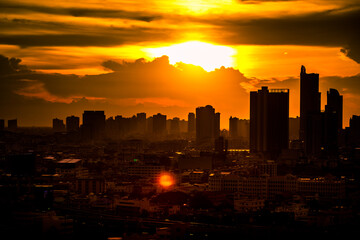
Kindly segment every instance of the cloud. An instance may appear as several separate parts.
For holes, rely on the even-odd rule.
[[[91,105],[101,106],[103,110],[117,114],[133,114],[137,111],[144,111],[150,113],[162,112],[174,116],[186,117],[187,113],[199,106],[210,104],[217,106],[219,111],[228,112],[236,106],[245,105],[237,110],[238,114],[246,115],[248,106],[247,92],[239,83],[250,80],[240,72],[231,68],[221,68],[211,72],[204,71],[201,67],[193,66],[189,64],[179,63],[177,67],[169,64],[168,56],[163,56],[150,61],[139,59],[133,62],[123,61],[119,62],[107,61],[102,64],[114,71],[106,74],[80,76],[76,75],[54,74],[48,74],[37,72],[15,72],[2,76],[1,87],[0,107],[1,117],[10,115],[16,109],[16,113],[20,114],[25,105],[35,110],[41,108],[44,115],[39,117],[50,117],[43,108],[51,108],[61,106],[63,114],[72,114],[72,111],[81,112],[85,109],[89,109]]]
[[[356,23],[360,22],[360,5],[350,5],[345,7],[319,12],[295,15],[284,15],[254,18],[247,18],[236,14],[219,16],[206,18],[204,17],[193,18],[192,21],[207,24],[212,27],[207,30],[213,34],[207,34],[213,37],[213,41],[229,45],[240,45],[244,44],[255,45],[292,45],[323,46],[342,47],[349,57],[358,62],[360,57],[359,52],[360,44],[357,37],[360,36],[360,29]]]
[[[57,33],[52,33],[16,34],[17,35],[6,34],[0,35],[0,44],[17,45],[21,47],[52,46],[114,46],[128,44],[134,44],[144,42],[152,42],[166,39],[170,40],[172,37],[171,31],[164,29],[155,29],[139,27],[122,28],[108,27],[94,27],[88,32],[87,26],[73,26],[72,31],[64,30],[63,34],[59,28]],[[45,23],[46,27],[42,29],[53,29],[53,24],[49,24]],[[28,30],[33,29],[30,26]]]
[[[0,55],[0,76],[3,75],[15,73],[20,72],[28,72],[28,70],[26,66],[20,64],[21,60],[22,59],[14,58],[8,58],[2,55]]]
[[[249,92],[259,90],[263,85],[272,88],[285,88],[290,89],[290,116],[299,116],[299,78],[294,77],[283,80],[250,78],[245,76],[237,70],[223,67],[211,72],[204,71],[201,67],[180,63],[175,66],[169,64],[169,59],[165,56],[149,61],[142,59],[131,62],[123,60],[118,62],[111,60],[105,61],[102,65],[114,71],[104,74],[80,76],[76,75],[54,74],[48,74],[32,71],[20,71],[24,67],[19,67],[20,59],[11,58],[0,56],[1,69],[11,69],[1,72],[0,90],[0,118],[18,118],[28,125],[46,123],[51,124],[51,118],[58,117],[64,118],[71,114],[79,115],[86,109],[106,110],[108,116],[114,116],[120,114],[130,116],[138,112],[146,112],[150,115],[159,112],[166,114],[170,117],[179,117],[184,118],[197,107],[209,104],[214,106],[222,115],[222,125],[227,122],[230,115],[245,118],[249,118]],[[344,124],[355,113],[359,112],[360,108],[357,104],[360,100],[360,75],[346,77],[332,76],[320,76],[320,90],[322,94],[322,105],[326,104],[326,91],[330,88],[334,88],[344,95]],[[39,113],[34,116],[34,111]]]
[[[358,1],[352,1],[340,7],[330,10],[318,11],[293,15],[281,13],[277,15],[263,15],[259,16],[230,13],[222,13],[193,16],[179,13],[154,13],[159,10],[155,8],[148,12],[127,11],[120,9],[105,9],[65,7],[53,7],[19,3],[6,1],[0,4],[7,13],[23,13],[23,19],[15,18],[11,19],[5,18],[0,19],[3,34],[0,34],[0,44],[18,45],[22,47],[45,46],[115,46],[127,44],[138,44],[156,42],[166,42],[177,41],[187,32],[202,32],[204,40],[227,45],[297,45],[341,47],[343,52],[350,58],[359,63],[360,53],[360,44],[358,40],[360,29],[356,23],[360,22],[360,6]],[[129,22],[115,21],[111,23],[103,23],[99,24],[94,21],[75,21],[71,23],[64,23],[61,19],[51,18],[47,21],[42,19],[35,20],[26,18],[30,12],[48,13],[53,15],[84,16],[91,18],[106,18],[111,17],[129,19]],[[131,20],[148,22],[141,25],[133,22]]]
[[[128,19],[142,21],[146,22],[150,22],[155,20],[161,18],[161,16],[141,11],[128,11],[119,9],[101,8],[103,9],[95,8],[86,8],[72,7],[68,8],[64,7],[53,7],[42,5],[34,4],[16,3],[8,1],[2,1],[0,4],[0,8],[7,13],[20,13],[33,12],[49,14],[56,15],[80,17],[106,18],[111,18]]]

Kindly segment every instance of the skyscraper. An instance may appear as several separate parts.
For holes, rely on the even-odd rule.
[[[10,119],[12,120],[8,120],[8,130],[11,131],[16,131],[18,127],[17,120],[18,119]]]
[[[312,73],[308,74],[304,66],[301,66],[300,81],[300,135],[300,140],[305,141],[306,129],[306,122],[311,121],[311,120],[307,118],[312,118],[312,115],[320,114],[321,94],[319,91],[319,74]]]
[[[208,105],[204,107],[200,107],[196,108],[196,140],[197,144],[213,144],[215,139],[219,137],[220,135],[220,113],[215,113],[215,109],[212,106]]]
[[[195,132],[195,114],[191,112],[188,115],[188,133],[191,134]]]
[[[180,119],[176,117],[175,116],[172,120],[171,118],[170,125],[170,134],[175,135],[179,135],[180,133]]]
[[[152,121],[153,128],[153,132],[154,136],[160,137],[166,135],[166,120],[167,116],[159,113],[157,115],[153,115],[153,123]]]
[[[68,116],[66,119],[66,128],[67,132],[75,132],[79,130],[80,118],[75,116]]]
[[[239,119],[237,117],[233,117],[231,116],[229,120],[229,133],[231,138],[237,138],[239,136],[238,131],[239,133],[238,129]]]
[[[65,130],[65,126],[63,122],[63,120],[56,118],[54,119],[53,120],[53,131],[58,132],[63,132]]]
[[[147,133],[146,132],[146,113],[144,112],[142,113],[137,113],[137,129],[138,133],[143,134]]]
[[[288,149],[289,127],[289,89],[273,89],[269,90],[266,86],[261,88],[263,89],[256,91],[250,93],[250,151],[254,153],[263,153],[266,158],[277,158],[282,149]]]
[[[330,112],[332,112],[336,114],[337,122],[337,129],[338,131],[342,129],[343,115],[343,96],[339,94],[339,92],[335,89],[330,88],[329,92],[328,90],[327,93],[327,104],[325,107],[325,111]]]
[[[343,101],[343,96],[339,94],[339,92],[335,89],[330,89],[327,93],[327,104],[325,107],[325,111],[323,114],[323,120],[322,127],[323,125],[322,146],[325,151],[326,151],[327,155],[333,155],[331,156],[337,155],[338,145],[339,134],[342,129],[342,123]]]
[[[101,140],[105,135],[105,116],[104,111],[84,111],[83,115],[83,119],[82,132],[84,138],[88,140]]]

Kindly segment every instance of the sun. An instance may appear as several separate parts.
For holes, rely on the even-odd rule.
[[[190,64],[202,67],[205,71],[212,71],[217,68],[223,67],[233,67],[234,63],[234,56],[236,52],[233,48],[226,46],[216,45],[199,41],[190,41],[186,42],[169,46],[156,48],[148,48],[144,50],[152,57],[160,57],[164,55],[169,57],[170,64],[174,65],[179,62]]]

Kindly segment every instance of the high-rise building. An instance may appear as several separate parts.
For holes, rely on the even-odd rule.
[[[208,105],[204,107],[200,107],[196,108],[196,140],[197,144],[213,144],[215,139],[219,137],[220,135],[220,113],[215,113],[215,109],[212,106]]]
[[[84,111],[83,116],[83,120],[82,131],[83,137],[87,140],[101,140],[105,135],[105,116],[104,111]]]
[[[266,86],[261,89],[256,92],[254,91],[250,93],[250,151],[254,153],[262,153],[267,158],[277,158],[283,149],[288,149],[289,129],[289,89],[273,89],[269,90]]]
[[[239,119],[237,117],[233,117],[231,116],[229,120],[229,133],[231,138],[237,138],[239,136],[238,131],[239,133],[238,129]]]
[[[11,131],[16,131],[18,127],[17,123],[17,119],[10,119],[12,120],[8,120],[8,130]]]
[[[63,121],[63,120],[56,118],[54,119],[53,120],[53,125],[52,123],[53,131],[57,132],[61,132],[65,131],[65,125]]]
[[[337,129],[339,132],[342,128],[343,118],[343,96],[339,94],[339,92],[335,89],[330,88],[329,92],[328,90],[327,93],[327,104],[325,107],[325,111],[327,112],[331,112],[335,114],[337,119]]]
[[[354,115],[350,118],[348,131],[349,133],[349,137],[348,142],[351,147],[354,148],[360,147],[360,116],[356,115]]]
[[[172,119],[171,118],[170,127],[170,133],[174,135],[179,135],[180,133],[180,119],[176,117]]]
[[[188,115],[188,133],[190,133],[190,134],[195,132],[195,114],[191,112]]]
[[[146,113],[142,112],[143,113],[137,113],[137,129],[138,133],[143,134],[147,133],[146,132]]]
[[[80,118],[75,116],[68,116],[66,119],[66,128],[67,132],[74,132],[79,131]]]
[[[157,115],[153,115],[153,123],[152,121],[153,127],[153,135],[156,136],[160,137],[166,135],[166,120],[167,116],[159,113]]]
[[[238,124],[238,134],[240,138],[242,144],[242,148],[249,148],[250,130],[250,120],[248,119],[239,119]]]
[[[339,135],[342,128],[343,96],[339,94],[339,92],[335,89],[331,89],[327,93],[327,104],[325,107],[325,111],[323,114],[323,120],[322,127],[323,125],[322,144],[322,148],[327,153],[325,154],[335,156],[338,152],[338,147]]]
[[[321,102],[321,94],[319,91],[319,74],[313,73],[307,74],[304,66],[301,66],[300,81],[300,140],[307,142],[306,141],[306,135],[308,135],[308,138],[312,137],[310,132],[306,130],[306,123],[310,121],[313,116],[315,119],[319,117],[313,115],[320,114]]]

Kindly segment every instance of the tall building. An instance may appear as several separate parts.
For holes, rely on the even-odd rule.
[[[17,121],[17,119],[10,119],[12,120],[8,120],[8,129],[9,131],[13,131],[17,130],[18,126]]]
[[[146,132],[146,113],[142,112],[143,113],[137,113],[137,129],[138,133],[143,134],[147,133]]]
[[[63,120],[56,118],[54,119],[53,120],[53,125],[52,123],[53,131],[57,132],[61,132],[65,131],[65,125],[63,121]]]
[[[250,151],[254,153],[262,153],[267,158],[277,158],[283,149],[288,149],[289,129],[289,89],[273,89],[269,90],[266,86],[261,89],[256,92],[254,91],[250,93]]]
[[[176,117],[175,116],[172,120],[171,118],[170,127],[170,133],[174,135],[179,135],[180,133],[180,119]]]
[[[322,124],[323,128],[322,139],[322,148],[328,156],[336,156],[338,152],[338,147],[339,135],[342,128],[343,96],[339,94],[339,92],[335,89],[331,89],[327,93],[327,104],[325,107],[325,111],[323,114],[323,120]]]
[[[354,115],[350,118],[349,123],[349,127],[348,129],[349,133],[349,137],[348,142],[351,147],[355,148],[360,147],[360,116],[356,115]]]
[[[238,127],[239,123],[239,119],[237,117],[233,117],[231,116],[229,120],[229,133],[231,138],[236,138],[239,136],[238,132],[239,134]]]
[[[328,112],[333,112],[335,115],[336,113],[337,123],[337,130],[339,131],[342,129],[343,125],[343,96],[339,94],[339,92],[335,89],[330,88],[329,92],[328,90],[327,93],[327,104],[325,107],[325,111]]]
[[[204,107],[200,107],[196,108],[196,140],[197,144],[210,144],[214,143],[214,140],[220,136],[220,113],[215,113],[215,109],[212,106],[208,105]]]
[[[74,132],[79,131],[80,118],[75,116],[68,116],[66,119],[66,128],[67,132]]]
[[[306,136],[306,123],[311,121],[312,116],[319,118],[313,115],[320,114],[321,102],[321,94],[319,91],[319,74],[312,73],[308,74],[304,66],[301,66],[300,81],[300,140],[305,141]]]
[[[82,134],[85,139],[88,140],[101,140],[105,135],[105,116],[104,111],[84,111],[83,116]]]
[[[156,136],[160,137],[166,135],[166,120],[167,116],[159,113],[157,115],[153,115],[152,126],[153,124],[153,135]]]
[[[191,112],[188,115],[188,133],[190,133],[190,134],[195,132],[195,114]]]

